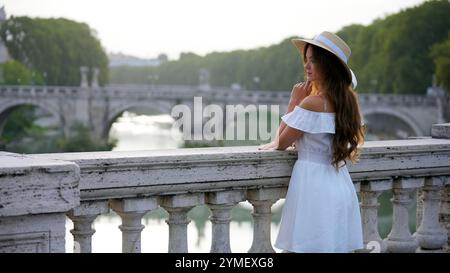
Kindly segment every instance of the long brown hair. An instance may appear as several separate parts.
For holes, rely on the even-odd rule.
[[[308,44],[304,47],[303,60],[306,60],[306,54],[308,46],[312,46],[312,54],[322,76],[323,80],[322,84],[326,91],[327,96],[333,105],[335,110],[335,132],[332,149],[333,150],[332,163],[338,171],[340,162],[349,159],[354,163],[358,160],[360,154],[358,148],[364,141],[365,129],[362,123],[362,118],[357,95],[351,87],[352,80],[350,75],[347,70],[338,58],[332,53],[314,45]]]

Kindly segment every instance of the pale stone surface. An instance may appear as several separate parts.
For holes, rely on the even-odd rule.
[[[443,225],[443,226],[447,231],[447,244],[445,247],[446,252],[450,252],[450,184],[447,184],[450,182],[450,178],[447,178],[447,183],[442,193],[442,199],[440,213],[440,221]]]
[[[254,234],[263,241],[267,241],[267,226],[272,198],[284,197],[296,156],[296,152],[278,151],[259,151],[255,145],[244,147],[206,148],[150,151],[74,153],[30,155],[26,157],[35,162],[45,162],[49,159],[58,160],[56,166],[61,169],[65,166],[68,173],[80,170],[80,189],[81,205],[72,211],[88,218],[89,210],[97,211],[92,207],[83,208],[83,203],[113,199],[109,204],[122,216],[123,222],[121,228],[124,235],[124,251],[140,252],[141,216],[158,205],[157,200],[170,209],[173,217],[168,220],[169,225],[173,224],[174,238],[184,233],[183,226],[187,220],[185,216],[190,206],[205,201],[212,210],[213,233],[212,252],[229,252],[229,226],[231,209],[239,202],[247,199],[255,205],[254,218],[259,230]],[[431,176],[424,188],[428,195],[424,207],[425,216],[423,220],[425,231],[433,229],[438,225],[439,207],[436,194],[448,183],[446,179],[450,174],[450,139],[427,138],[396,141],[367,142],[362,149],[362,155],[359,163],[348,167],[356,188],[359,186],[362,199],[361,205],[363,217],[365,242],[372,240],[382,243],[377,230],[377,197],[384,191],[392,189],[413,189],[421,186],[422,178]],[[404,214],[401,207],[406,193],[398,191],[398,220],[395,232],[403,232]],[[442,246],[440,233],[431,237],[419,232],[419,237],[424,236],[424,249],[429,249],[425,244]],[[399,183],[392,185],[392,179],[405,178]],[[174,248],[178,251],[186,251],[184,245],[178,248],[175,243]],[[59,208],[68,211],[75,206],[63,206]],[[271,250],[267,244],[258,251]],[[14,168],[14,164],[6,162],[7,166]],[[15,166],[17,170],[21,170],[21,163]],[[165,198],[170,196],[181,196],[175,199]],[[197,197],[186,198],[190,193]],[[41,181],[43,176],[37,176]],[[5,189],[2,184],[1,192]]]
[[[208,204],[212,214],[209,218],[212,224],[212,239],[210,253],[231,253],[230,240],[230,233],[231,211],[236,204],[237,203],[231,203],[227,204]]]
[[[156,196],[151,198],[127,198],[110,200],[110,207],[122,218],[122,223],[119,227],[122,232],[122,253],[141,253],[141,232],[145,227],[142,223],[142,217],[148,212],[156,208],[157,208],[157,200]]]
[[[15,252],[22,253],[26,252],[29,253],[58,253],[65,252],[65,224],[66,218],[64,213],[50,213],[48,214],[29,215],[6,217],[0,217],[0,253],[11,253]]]
[[[187,213],[194,207],[199,205],[203,205],[205,201],[205,197],[203,193],[196,193],[192,194],[187,194],[167,196],[162,197],[160,204],[169,214],[169,219],[165,221],[169,226],[169,240],[168,253],[188,253],[188,247],[187,226],[190,221],[187,217]]]
[[[406,252],[408,253],[415,252],[418,246],[418,242],[416,240],[411,234],[409,227],[409,217],[408,206],[412,200],[411,195],[415,188],[421,187],[424,183],[424,179],[420,178],[399,178],[394,181],[393,189],[394,195],[392,200],[393,204],[393,224],[392,229],[386,240],[387,246],[387,252]]]
[[[431,134],[433,138],[437,138],[450,139],[450,123],[445,123],[441,124],[434,124],[432,125]]]
[[[79,204],[79,190],[78,186],[79,178],[79,168],[76,164],[69,162],[64,162],[48,159],[35,159],[29,156],[3,152],[0,152],[0,217],[45,213],[60,212],[65,212]]]
[[[363,229],[364,244],[369,245],[373,242],[378,242],[381,252],[385,252],[387,248],[387,244],[381,237],[378,230],[378,208],[380,204],[378,202],[378,198],[383,191],[390,190],[392,187],[392,178],[387,179],[367,181],[362,181],[360,187],[361,205],[361,214]]]
[[[422,252],[430,252],[443,251],[448,238],[447,235],[447,231],[439,221],[439,217],[441,194],[440,192],[444,185],[442,177],[430,177],[425,179],[425,183],[422,196],[423,200],[423,213],[421,222],[415,235],[420,247],[417,251]]]
[[[247,191],[247,198],[249,202],[253,205],[254,209],[252,214],[254,222],[254,228],[252,245],[248,252],[253,253],[274,253],[275,251],[271,244],[271,240],[270,235],[272,214],[271,209],[272,205],[280,198],[284,197],[286,194],[286,188],[271,188],[267,189],[263,189],[251,190]]]
[[[260,189],[248,190],[246,193],[246,199],[251,200],[258,200],[256,201],[265,200],[277,200],[285,197],[287,192],[287,187],[284,187],[280,188],[264,188]]]
[[[100,200],[98,201],[84,201],[78,206],[72,209],[69,213],[75,216],[96,215],[105,214],[109,213],[109,204],[107,200]]]
[[[65,252],[65,212],[79,204],[79,190],[78,186],[79,176],[79,169],[76,164],[69,162],[60,162],[53,160],[42,159],[38,160],[27,156],[3,152],[0,153],[0,252]]]
[[[194,194],[182,194],[178,195],[164,196],[161,198],[160,205],[164,207],[180,208],[185,207],[192,207],[200,205],[203,205],[205,202],[205,195],[202,193],[196,193]]]
[[[361,209],[361,217],[363,229],[363,241],[367,248],[371,243],[376,242],[378,243],[381,252],[385,252],[387,247],[385,243],[380,236],[378,229],[378,206],[379,208],[378,197],[381,195],[382,191],[378,191],[366,190],[364,186],[361,186],[360,194],[361,196],[361,201],[360,205]]]
[[[52,158],[71,161],[77,163],[81,169],[81,196],[82,200],[128,197],[143,195],[176,194],[186,192],[200,192],[226,189],[238,185],[246,188],[277,185],[287,186],[294,162],[296,158],[296,152],[276,151],[258,151],[256,146],[245,146],[243,147],[206,148],[148,151],[74,153],[53,155],[49,154],[32,155],[38,158]],[[381,180],[397,176],[412,177],[419,177],[431,173],[442,174],[449,173],[450,163],[450,139],[415,139],[396,141],[384,141],[366,142],[362,150],[361,160],[355,166],[348,162],[348,168],[355,183],[365,180]]]
[[[212,234],[211,253],[231,253],[230,242],[230,233],[231,211],[236,204],[240,202],[245,200],[245,193],[239,189],[235,191],[211,192],[206,195],[206,202],[210,209],[212,213],[210,217],[212,224]]]
[[[142,211],[142,212],[146,211],[150,211],[156,208],[157,208],[158,204],[157,198],[153,197],[151,198],[132,198],[118,199],[114,199],[110,200],[110,206],[114,211],[119,212],[127,212]]]
[[[109,212],[109,208],[108,201],[101,200],[99,201],[85,201],[81,202],[81,205],[76,207],[68,212],[67,215],[74,223],[74,228],[70,231],[74,237],[74,253],[90,253],[92,250],[92,237],[96,230],[91,227],[98,215],[105,214]]]
[[[82,178],[80,182],[82,199],[114,198],[123,196],[128,197],[140,194],[150,195],[171,194],[179,194],[185,192],[202,192],[206,190],[220,190],[233,187],[237,180],[240,187],[259,186],[276,183],[288,183],[291,170],[295,160],[295,153],[282,152],[266,153],[258,151],[256,147],[229,147],[225,148],[208,148],[186,149],[159,151],[77,153],[54,155],[50,154],[44,155],[32,155],[40,158],[48,156],[75,162],[80,165]]]

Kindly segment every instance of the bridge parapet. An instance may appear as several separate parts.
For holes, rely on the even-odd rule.
[[[122,252],[140,252],[142,224],[142,217],[148,212],[162,206],[169,214],[168,223],[169,233],[168,252],[187,252],[187,214],[193,207],[205,204],[211,209],[212,237],[211,252],[230,252],[230,210],[240,202],[247,200],[253,205],[254,232],[252,245],[248,252],[274,252],[270,238],[271,208],[276,201],[285,197],[291,171],[297,156],[296,152],[282,151],[259,151],[256,146],[208,148],[121,152],[99,152],[21,155],[1,153],[0,182],[0,252],[54,252],[63,251],[62,235],[65,229],[61,216],[64,212],[74,223],[73,235],[75,251],[91,252],[92,224],[98,215],[106,213],[111,209],[118,213],[122,219]],[[364,144],[360,161],[356,164],[347,164],[356,188],[360,195],[364,242],[369,247],[375,245],[381,252],[431,252],[447,250],[450,214],[450,136],[447,131],[450,124],[436,126],[434,137],[416,139],[385,141],[369,141]],[[378,198],[383,191],[393,191],[393,227],[387,238],[381,238],[378,231]],[[412,200],[411,196],[415,191],[418,195],[417,202],[417,233],[411,234],[408,224],[408,207]],[[24,248],[24,238],[31,238],[28,234],[34,234],[33,241],[37,236],[41,245],[53,245],[50,240],[60,240],[57,248],[44,247]],[[45,232],[60,235],[59,239],[44,237]],[[19,221],[27,221],[29,229],[21,230]]]
[[[363,94],[365,93],[357,95],[359,96],[359,100],[361,104],[373,104],[394,105],[398,106],[407,107],[418,105],[425,106],[435,106],[437,105],[436,101],[436,97],[419,95],[404,95],[382,94]]]
[[[86,91],[86,89],[78,87],[64,86],[0,86],[0,96],[20,97],[41,96],[41,97],[54,96],[62,96],[62,97],[70,95],[73,96],[77,96],[84,91]]]
[[[285,113],[290,97],[290,91],[264,91],[236,90],[226,87],[211,87],[206,90],[198,86],[178,85],[114,85],[104,87],[52,86],[0,86],[0,131],[9,114],[17,107],[21,105],[34,105],[51,114],[66,136],[70,135],[77,124],[81,124],[90,129],[94,138],[104,140],[108,137],[111,126],[123,112],[144,109],[146,113],[167,114],[171,115],[175,105],[185,105],[194,113],[194,97],[201,97],[203,106],[215,104],[225,110],[225,105],[233,105],[279,106],[279,114]],[[403,137],[414,136],[430,136],[431,124],[448,122],[450,118],[450,96],[429,96],[374,94],[359,94],[361,109],[368,126],[376,131],[386,131]],[[227,120],[232,120],[232,117],[223,117]],[[386,122],[387,118],[393,122]]]

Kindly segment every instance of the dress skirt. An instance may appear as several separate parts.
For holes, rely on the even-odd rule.
[[[320,163],[304,160],[297,160],[294,165],[282,214],[281,221],[275,247],[290,252],[350,252],[354,250],[363,248],[363,238],[359,203],[354,186],[346,166],[340,168],[338,173],[331,164]]]

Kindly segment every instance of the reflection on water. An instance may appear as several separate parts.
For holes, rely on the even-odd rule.
[[[172,149],[179,148],[183,145],[183,141],[179,140],[182,133],[170,130],[174,121],[172,117],[168,115],[154,115],[150,116],[144,115],[139,115],[129,112],[124,112],[112,126],[110,133],[110,137],[115,138],[119,141],[113,151],[151,150],[158,149]]]
[[[118,142],[115,151],[166,149],[173,149],[183,147],[183,142],[179,140],[180,136],[173,137],[171,127],[174,120],[168,115],[157,115],[153,116],[137,115],[126,111],[112,126],[110,136],[117,138]],[[142,220],[146,228],[142,231],[141,252],[168,252],[168,225],[164,222],[168,215],[163,209],[158,209],[147,214]],[[252,206],[247,202],[242,202],[232,210],[232,221],[230,225],[230,240],[232,252],[246,252],[250,249],[253,237]],[[92,240],[92,252],[121,252],[121,232],[118,227],[121,223],[120,217],[112,211],[109,215],[102,215],[97,218],[93,225],[96,231]],[[188,227],[188,247],[190,252],[209,252],[211,243],[211,223],[208,218],[211,211],[205,206],[198,206],[189,212],[188,217],[192,220]],[[392,223],[392,205],[390,201],[393,195],[389,192],[384,192],[379,199],[380,204],[379,211],[379,228],[381,237],[385,238],[389,233]],[[282,207],[285,199],[278,201],[272,208],[273,213],[271,231],[271,239],[273,244],[277,236]],[[71,221],[67,219],[66,240],[66,252],[72,252],[73,246],[73,238],[69,231],[73,226]],[[415,231],[415,201],[413,201],[409,209],[410,213],[410,224],[411,232]]]

